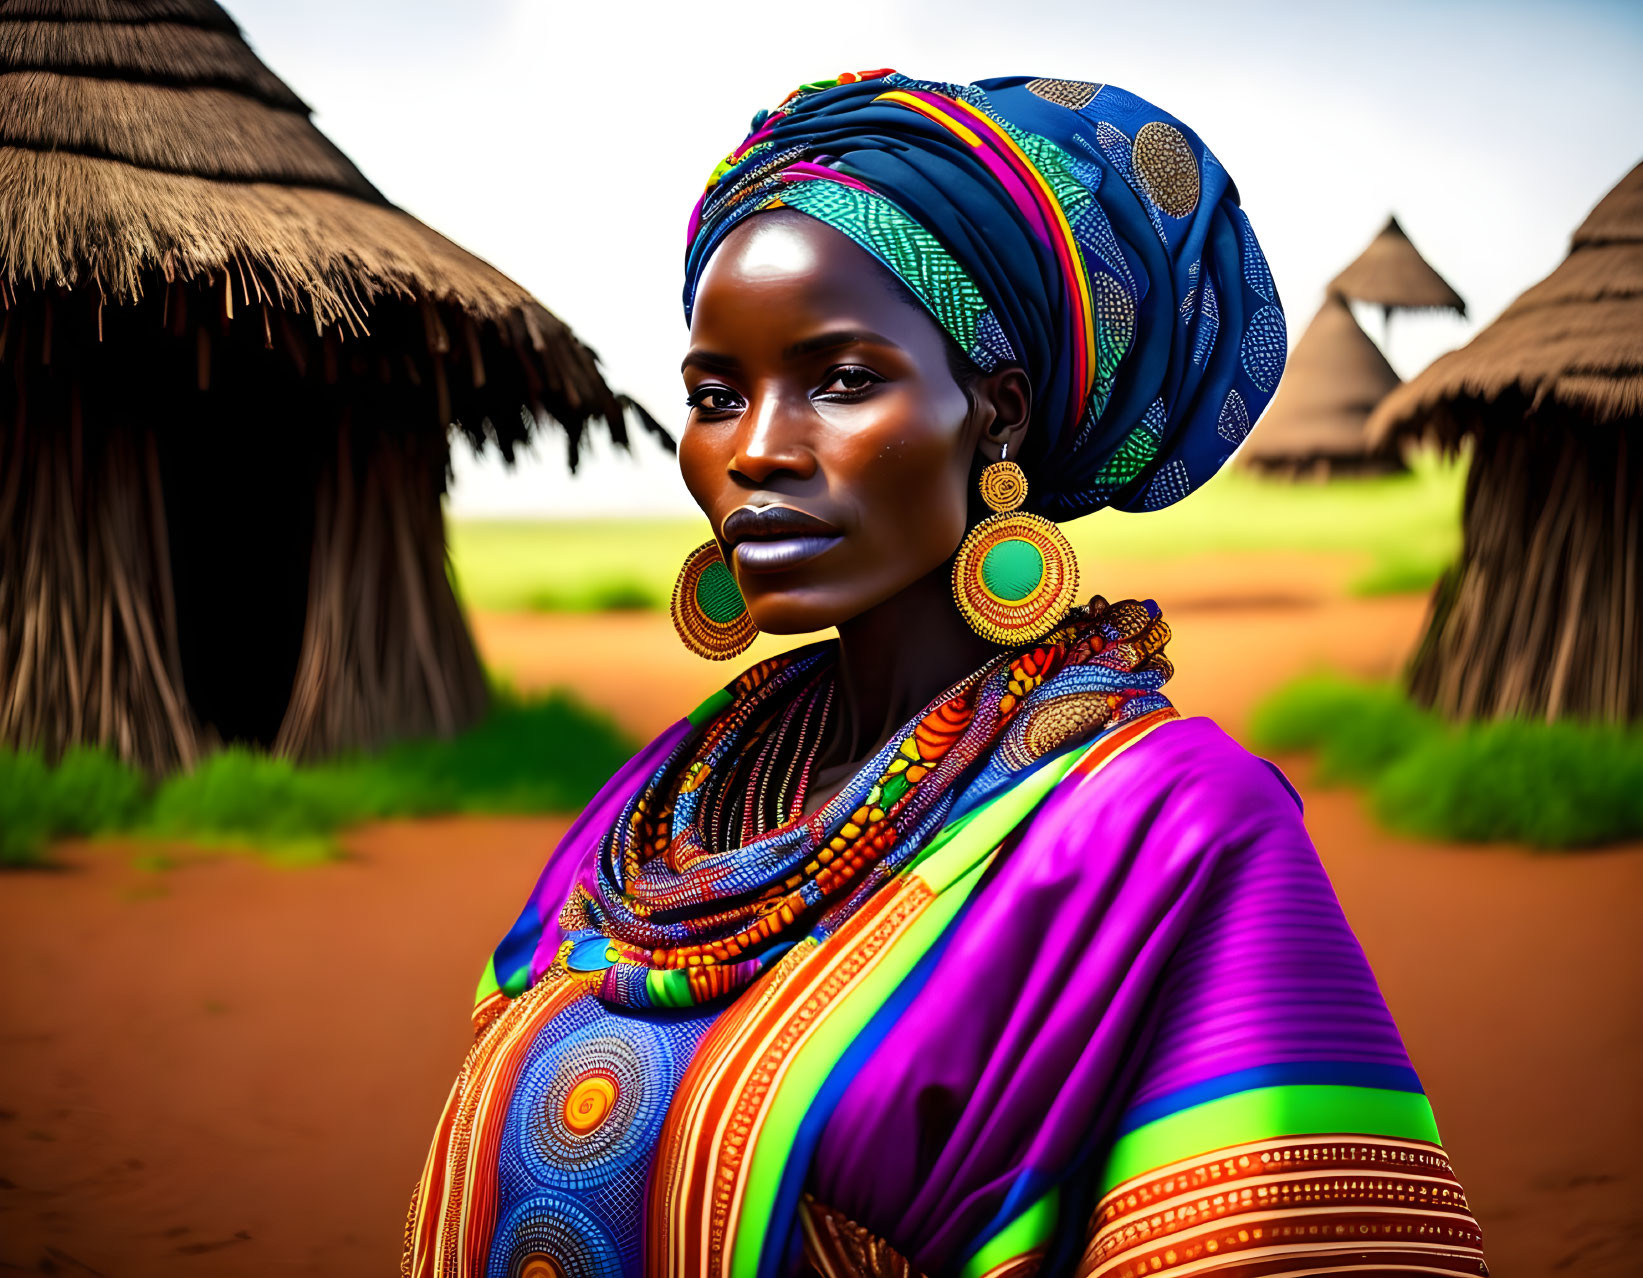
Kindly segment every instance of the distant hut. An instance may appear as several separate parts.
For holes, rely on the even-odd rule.
[[[1326,292],[1354,301],[1379,305],[1388,324],[1393,310],[1451,310],[1464,317],[1466,310],[1464,300],[1420,254],[1395,218],[1390,216],[1386,225],[1354,261],[1329,282]]]
[[[1388,473],[1404,469],[1397,447],[1370,447],[1364,430],[1371,410],[1401,381],[1373,341],[1365,334],[1341,297],[1330,295],[1299,339],[1289,358],[1278,393],[1238,455],[1241,464],[1256,471],[1290,477]]]
[[[311,123],[309,109],[247,47],[230,17],[213,0],[11,0],[0,11],[0,740],[58,751],[74,743],[102,743],[152,770],[190,764],[217,740],[248,740],[300,757],[465,726],[483,712],[486,687],[448,578],[441,511],[451,424],[509,456],[545,416],[564,426],[572,451],[593,418],[624,443],[623,402],[606,386],[589,349],[517,284],[390,204]]]
[[[1439,359],[1382,403],[1368,425],[1380,442],[1429,432],[1451,451],[1471,440],[1461,559],[1440,584],[1408,677],[1412,696],[1453,716],[1573,716],[1618,721],[1643,719],[1643,290],[1643,170],[1640,163],[1599,203],[1573,235],[1569,255],[1551,275],[1525,292],[1466,346]]]

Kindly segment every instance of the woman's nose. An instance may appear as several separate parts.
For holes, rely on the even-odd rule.
[[[808,400],[802,395],[796,404],[790,397],[779,392],[757,394],[741,418],[734,456],[730,465],[732,474],[756,486],[766,485],[773,476],[785,473],[805,480],[816,473],[817,461],[809,441]]]

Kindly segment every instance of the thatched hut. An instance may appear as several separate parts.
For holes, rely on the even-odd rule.
[[[1355,260],[1330,281],[1326,291],[1349,300],[1380,305],[1388,320],[1393,310],[1449,309],[1464,317],[1466,312],[1464,300],[1419,253],[1394,216]]]
[[[1372,408],[1401,381],[1373,341],[1365,334],[1341,297],[1330,295],[1298,340],[1289,358],[1278,393],[1238,454],[1240,464],[1255,471],[1292,477],[1390,473],[1404,469],[1399,450],[1393,446],[1370,447],[1364,429]]]
[[[574,334],[513,281],[390,204],[311,123],[309,110],[252,52],[213,0],[11,0],[0,9],[0,602],[0,742],[41,745],[52,755],[73,743],[102,743],[154,770],[191,763],[216,740],[251,740],[299,757],[461,727],[483,712],[482,674],[447,576],[441,509],[451,425],[506,454],[550,417],[576,442],[595,418],[623,442],[623,406]]]
[[[1430,433],[1449,449],[1471,442],[1461,559],[1438,586],[1426,630],[1408,674],[1413,697],[1455,716],[1573,716],[1619,721],[1643,719],[1643,291],[1643,167],[1640,163],[1602,200],[1575,232],[1565,262],[1521,296],[1466,346],[1444,356],[1385,400],[1371,417],[1369,432],[1377,442]]]

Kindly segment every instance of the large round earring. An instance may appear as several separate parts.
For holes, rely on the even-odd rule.
[[[1006,647],[1030,641],[1054,629],[1069,613],[1078,588],[1078,568],[1072,546],[1056,524],[1036,514],[1019,510],[1027,494],[1027,479],[1020,466],[1002,458],[984,469],[978,482],[982,499],[996,513],[979,523],[963,540],[954,562],[952,580],[954,598],[964,620],[982,637]]]
[[[758,633],[732,573],[716,541],[708,541],[691,552],[678,575],[671,601],[671,617],[683,644],[693,652],[709,660],[727,660],[747,649]]]

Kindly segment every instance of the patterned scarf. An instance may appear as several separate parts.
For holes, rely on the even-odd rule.
[[[878,69],[802,86],[772,111],[759,112],[748,135],[713,172],[688,228],[684,300],[688,320],[699,280],[715,249],[742,219],[773,207],[793,208],[847,235],[898,277],[977,368],[1020,364],[1034,387],[1035,418],[1020,460],[1031,478],[1030,507],[1060,521],[1105,506],[1150,511],[1178,500],[1210,478],[1243,440],[1275,391],[1286,358],[1285,322],[1274,279],[1228,174],[1199,136],[1171,114],[1112,84],[1011,76],[964,85],[922,80]]]
[[[1057,630],[1027,649],[1006,652],[946,691],[899,731],[835,796],[808,816],[802,815],[809,754],[832,695],[837,645],[824,642],[757,664],[729,686],[725,708],[675,748],[629,800],[603,841],[595,865],[575,886],[558,920],[565,938],[555,962],[570,972],[599,973],[599,998],[622,1008],[685,1008],[739,990],[804,936],[828,937],[887,880],[931,849],[933,836],[1048,757],[1169,702],[1157,691],[1172,671],[1162,651],[1170,633],[1152,601],[1108,605],[1099,595]],[[790,785],[769,784],[775,769],[791,774]]]

